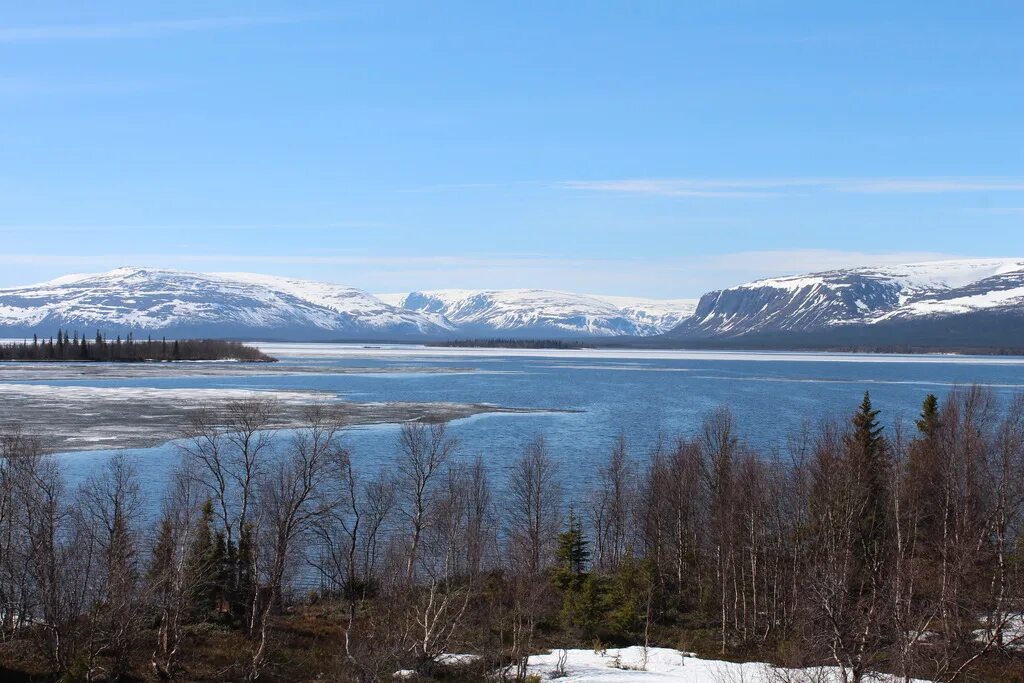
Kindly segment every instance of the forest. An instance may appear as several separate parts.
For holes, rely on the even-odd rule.
[[[772,423],[744,426],[781,445],[767,452],[752,448],[728,409],[715,410],[695,429],[640,453],[630,447],[628,432],[613,442],[585,482],[567,477],[579,464],[566,462],[538,436],[502,468],[461,452],[447,424],[404,423],[388,464],[368,469],[345,445],[342,417],[328,403],[309,406],[301,429],[279,434],[268,429],[276,404],[251,399],[230,404],[225,419],[199,409],[179,443],[180,460],[164,491],[145,490],[130,457],[116,456],[74,487],[32,435],[11,431],[0,439],[0,673],[7,680],[301,680],[382,681],[405,669],[421,680],[528,680],[527,656],[551,648],[635,645],[679,648],[722,659],[769,661],[789,667],[835,666],[843,681],[866,681],[876,672],[941,681],[1014,681],[1024,676],[1024,576],[1024,398],[1001,400],[988,390],[971,386],[926,399],[909,425],[884,423],[867,393],[846,421],[807,425],[793,434],[775,434]],[[822,681],[811,668],[780,680]],[[452,662],[445,653],[470,653],[477,658]]]
[[[116,362],[224,360],[233,360],[253,362],[266,362],[275,360],[257,349],[238,342],[208,339],[154,340],[150,337],[142,341],[136,340],[131,332],[123,340],[119,334],[113,342],[98,331],[92,341],[77,332],[72,336],[65,330],[58,330],[56,338],[41,339],[36,335],[29,341],[0,344],[0,361],[93,361]]]

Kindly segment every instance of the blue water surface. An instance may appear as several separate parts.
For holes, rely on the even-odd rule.
[[[266,347],[281,360],[277,369],[315,365],[329,371],[323,374],[266,374],[246,368],[228,376],[192,377],[178,373],[171,377],[45,382],[108,387],[215,387],[267,390],[317,390],[334,397],[361,402],[455,402],[542,409],[548,412],[528,414],[485,414],[453,422],[450,433],[459,440],[459,457],[483,457],[499,479],[526,444],[542,434],[562,467],[562,475],[569,490],[585,488],[618,435],[623,432],[634,456],[650,451],[658,441],[694,431],[707,413],[723,405],[732,409],[745,441],[767,454],[785,449],[788,438],[805,423],[847,419],[868,390],[890,431],[897,420],[912,421],[928,392],[943,397],[956,386],[987,385],[1003,400],[1024,390],[1024,359],[993,357],[944,357],[716,352],[573,351],[513,352],[423,348],[280,344]],[[368,472],[387,464],[397,451],[397,425],[353,427],[345,437],[357,467]],[[177,459],[177,447],[172,443],[152,448],[127,450],[127,454],[137,465],[145,489],[160,491]],[[72,481],[81,479],[111,457],[110,450],[59,455]],[[339,372],[353,369],[401,370],[390,374]],[[437,368],[460,372],[424,372]]]

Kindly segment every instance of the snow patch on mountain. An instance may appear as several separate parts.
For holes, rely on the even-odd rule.
[[[235,282],[244,283],[286,293],[302,300],[346,316],[359,316],[364,324],[379,327],[392,325],[415,324],[425,333],[436,332],[437,328],[452,329],[451,323],[439,315],[410,316],[406,310],[384,301],[362,290],[337,284],[250,273],[213,273],[212,275]]]
[[[594,298],[610,303],[615,306],[641,329],[648,330],[647,334],[657,334],[666,332],[676,327],[692,315],[696,309],[698,299],[649,299],[618,296],[594,295]]]
[[[756,289],[766,287],[794,290],[824,284],[839,284],[836,280],[856,275],[892,282],[907,290],[924,290],[957,288],[992,276],[1021,270],[1024,266],[1024,261],[1003,259],[964,259],[869,267],[849,268],[810,274],[761,279],[736,286],[740,289]]]

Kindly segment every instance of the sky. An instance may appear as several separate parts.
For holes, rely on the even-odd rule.
[[[536,288],[668,298],[683,297],[761,277],[849,266],[960,257],[1024,257],[1024,2],[1008,2],[588,1],[539,2],[293,1],[0,2],[0,287],[26,284],[73,272],[95,272],[128,265],[207,271],[250,271],[340,282],[378,293],[435,288]]]

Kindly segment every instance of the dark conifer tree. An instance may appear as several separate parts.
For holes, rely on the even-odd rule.
[[[929,394],[924,400],[920,417],[916,422],[916,426],[921,434],[928,438],[932,437],[936,434],[940,422],[939,418],[938,399],[934,394]]]
[[[855,551],[862,565],[861,569],[868,572],[878,572],[888,531],[889,483],[891,475],[888,444],[882,433],[884,428],[880,425],[877,418],[880,411],[873,408],[869,393],[865,392],[862,403],[852,419],[853,429],[846,439],[851,478],[861,501],[857,538]]]
[[[559,535],[557,555],[561,568],[572,574],[579,575],[584,573],[590,557],[589,544],[584,534],[582,522],[574,512],[570,511],[567,529]]]
[[[253,529],[251,525],[247,525],[241,532],[237,548],[228,548],[227,564],[231,572],[231,578],[234,582],[234,590],[232,594],[232,612],[243,619],[244,623],[249,623],[257,587],[257,581],[254,575],[253,536]]]
[[[147,578],[158,599],[162,605],[171,589],[171,576],[173,568],[175,543],[173,526],[170,518],[165,516],[161,521],[157,538],[152,551],[152,559],[147,572]]]
[[[901,499],[902,514],[908,521],[907,526],[917,530],[921,556],[922,578],[918,585],[922,594],[934,597],[941,592],[942,542],[946,512],[944,491],[947,483],[947,472],[939,446],[941,424],[938,399],[930,393],[923,402],[920,416],[916,423],[919,435],[910,445],[908,453],[905,484]]]
[[[207,500],[204,504],[199,522],[197,526],[195,539],[188,551],[187,564],[188,575],[195,577],[197,588],[194,610],[197,617],[204,618],[215,610],[228,589],[221,580],[224,560],[223,538],[214,533],[214,513],[212,500]]]

